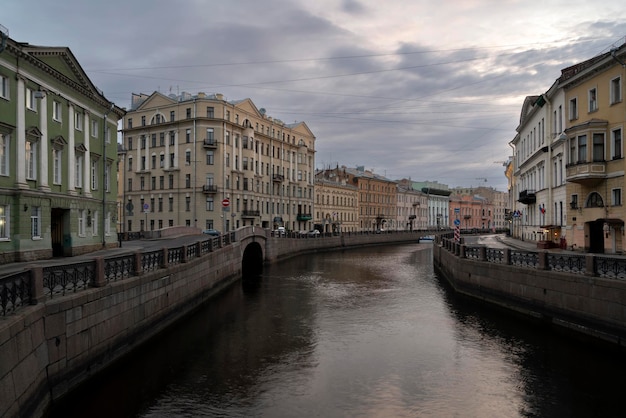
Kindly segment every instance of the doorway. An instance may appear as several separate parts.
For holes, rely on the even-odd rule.
[[[68,219],[70,210],[61,208],[51,208],[51,239],[52,243],[53,257],[61,257],[71,253],[71,238],[69,229],[65,231],[69,224]],[[68,239],[65,239],[66,235]],[[65,247],[68,247],[66,251]]]
[[[604,222],[601,220],[597,221],[587,222],[589,241],[589,253],[604,253],[604,241],[603,228]]]

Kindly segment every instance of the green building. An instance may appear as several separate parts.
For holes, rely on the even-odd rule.
[[[0,264],[62,256],[71,256],[117,245],[116,223],[117,171],[117,124],[126,112],[112,103],[93,85],[68,47],[46,47],[17,42],[6,36],[0,46]]]

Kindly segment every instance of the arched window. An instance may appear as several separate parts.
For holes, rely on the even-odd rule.
[[[587,208],[599,207],[603,207],[604,206],[602,197],[601,197],[599,193],[595,192],[592,192],[587,199],[585,206]]]

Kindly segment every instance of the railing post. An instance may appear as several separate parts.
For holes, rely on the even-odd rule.
[[[509,265],[511,264],[511,249],[509,248],[505,248],[503,252],[504,262],[504,264]]]
[[[105,265],[104,258],[100,256],[94,258],[95,264],[95,275],[93,285],[95,287],[102,287],[106,285],[105,270]]]
[[[169,248],[165,247],[161,249],[162,253],[162,263],[160,267],[163,268],[167,268],[168,264],[169,266],[168,253],[168,249]]]
[[[464,259],[465,257],[466,259],[466,246],[465,244],[461,244],[460,246],[459,257]]]
[[[485,246],[481,246],[480,248],[479,246],[479,260],[482,261],[486,261],[487,259],[486,253],[486,248]]]
[[[188,247],[187,245],[183,245],[182,247],[181,262],[182,263],[187,263],[188,261],[187,249]]]
[[[135,274],[138,276],[143,274],[142,256],[142,252],[136,251],[134,253]]]
[[[30,290],[31,295],[30,304],[35,305],[43,301],[44,300],[43,283],[43,266],[34,266],[30,268]]]
[[[547,251],[543,250],[545,251],[538,251],[538,268],[541,270],[546,270],[549,268],[548,263]]]
[[[585,275],[591,276],[595,276],[595,255],[593,254],[586,254],[585,257],[585,262],[586,266],[585,271]]]

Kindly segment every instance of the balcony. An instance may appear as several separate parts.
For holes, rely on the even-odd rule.
[[[596,161],[592,162],[583,162],[566,165],[566,181],[588,186],[595,186],[603,180],[607,178],[607,163],[604,161]]]
[[[212,194],[217,193],[217,187],[218,186],[210,184],[212,185],[203,185],[202,188],[202,192],[206,194]]]
[[[206,148],[217,148],[217,142],[215,138],[205,138],[203,142],[203,147]]]
[[[272,178],[273,182],[277,182],[280,183],[284,181],[284,176],[279,174],[274,174]]]
[[[312,214],[304,213],[298,213],[297,216],[297,221],[308,221],[312,220]]]
[[[255,218],[260,216],[260,211],[258,210],[243,210],[241,213],[241,217],[244,218]]]
[[[523,204],[532,204],[536,203],[536,197],[535,190],[525,190],[521,192],[520,191],[518,201]]]

